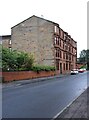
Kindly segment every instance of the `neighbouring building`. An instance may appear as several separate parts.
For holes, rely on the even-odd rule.
[[[58,73],[60,73],[60,74],[69,72],[70,70],[76,68],[77,52],[77,42],[73,40],[73,38],[66,32],[61,29],[58,23],[53,22],[45,19],[43,18],[38,17],[34,15],[33,16],[12,27],[11,30],[11,45],[12,49],[20,51],[25,51],[23,52],[31,53],[33,54],[35,59],[35,63],[38,64],[43,65],[56,66]]]
[[[0,36],[0,44],[4,45],[3,46],[3,47],[8,48],[12,49],[11,48],[11,35],[2,35],[4,36]]]

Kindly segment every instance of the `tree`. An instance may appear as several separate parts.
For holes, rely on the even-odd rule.
[[[30,70],[33,64],[34,60],[32,55],[29,56],[28,54],[23,52],[19,52],[15,50],[11,50],[10,52],[10,50],[6,48],[2,48],[2,70],[5,71],[13,71],[26,70]]]
[[[16,57],[15,52],[11,51],[10,50],[6,48],[2,48],[2,70],[15,70],[16,68]]]
[[[89,49],[85,50],[82,50],[80,53],[79,62],[85,64],[87,64],[87,68],[89,69]]]
[[[87,57],[87,51],[86,50],[82,50],[80,53],[79,61],[80,63],[84,63],[88,60],[86,59]]]

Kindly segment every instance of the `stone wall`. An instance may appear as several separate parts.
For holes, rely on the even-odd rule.
[[[31,17],[33,18],[28,19],[12,28],[12,32],[11,30],[12,36],[12,49],[18,50],[19,51],[23,51],[29,53],[29,54],[32,53],[35,59],[35,63],[37,64],[46,65],[54,65],[54,55],[53,51],[54,53],[53,41],[54,25],[52,23],[42,19],[40,19],[36,17]]]

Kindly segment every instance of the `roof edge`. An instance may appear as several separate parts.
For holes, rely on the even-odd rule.
[[[0,37],[11,37],[11,35],[0,35]]]
[[[59,24],[54,22],[41,17],[35,16],[37,15],[32,15],[32,16],[26,19],[12,27],[11,28],[11,29],[15,27],[29,19],[33,17],[34,17],[47,21],[57,25],[58,27],[59,25]]]

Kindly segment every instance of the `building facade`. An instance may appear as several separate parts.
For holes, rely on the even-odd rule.
[[[16,50],[21,51],[27,52],[28,54],[32,53],[35,59],[35,64],[46,65],[52,66],[56,66],[58,73],[60,73],[60,74],[69,72],[70,70],[76,68],[77,52],[77,42],[73,40],[73,38],[60,28],[59,24],[56,23],[42,18],[35,16],[33,16],[29,18],[11,28],[11,41],[12,49]]]
[[[6,48],[10,48],[11,50],[11,35],[2,35],[4,36],[0,36],[0,44],[2,44],[2,46]]]

